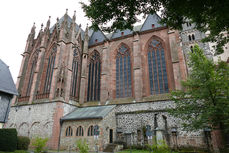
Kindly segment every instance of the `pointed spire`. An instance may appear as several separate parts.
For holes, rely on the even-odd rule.
[[[74,23],[76,19],[76,11],[74,11],[73,20]]]
[[[35,33],[36,25],[35,27],[35,23],[34,21],[32,28],[31,29],[31,33]]]
[[[41,26],[41,30],[39,31],[43,31],[43,26],[44,26],[42,22]]]
[[[50,25],[50,21],[51,17],[50,15],[49,18],[46,24],[46,29],[49,29]]]
[[[88,39],[89,41],[88,32],[88,23],[87,25],[84,36],[84,46],[83,53],[87,54],[88,52]],[[80,32],[80,29],[79,30]]]

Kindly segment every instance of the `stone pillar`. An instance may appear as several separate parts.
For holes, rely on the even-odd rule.
[[[64,92],[65,96],[64,97],[66,102],[69,102],[70,96],[71,81],[72,75],[72,66],[73,56],[73,52],[74,48],[72,43],[71,43],[66,47],[66,51],[68,55],[66,56],[68,56],[66,72],[66,76],[65,78],[66,78],[65,82],[66,84],[64,88],[65,94]]]
[[[87,75],[86,71],[87,67],[87,61],[88,55],[85,53],[83,53],[82,60],[82,64],[81,69],[82,67],[81,74],[81,78],[80,87],[80,91],[79,100],[80,104],[83,104],[84,103],[85,95],[86,87]]]
[[[86,89],[87,73],[86,74],[87,70],[87,66],[88,50],[88,44],[89,40],[88,31],[88,25],[87,28],[86,27],[84,38],[85,38],[84,41],[84,45],[82,59],[81,74],[80,90],[79,100],[80,104],[83,104],[84,102]]]
[[[134,90],[134,94],[133,94],[136,101],[140,101],[142,98],[142,84],[143,84],[142,80],[142,76],[141,59],[141,49],[139,40],[139,36],[137,33],[134,37],[133,44],[133,74]]]
[[[187,76],[186,67],[183,52],[180,46],[178,46],[179,40],[178,41],[179,37],[178,32],[170,30],[168,33],[169,35],[169,39],[170,47],[172,62],[174,77],[175,84],[175,88],[176,90],[180,90],[182,88],[181,84],[181,80],[185,80]]]
[[[100,87],[101,85],[100,100],[102,105],[104,105],[106,101],[107,101],[109,97],[108,96],[108,89],[107,85],[108,85],[107,81],[108,69],[108,49],[107,45],[108,47],[108,41],[103,48],[102,59],[102,66],[101,79],[101,83]]]
[[[23,77],[25,73],[25,70],[27,67],[29,55],[28,52],[24,52],[24,54],[21,54],[23,57],[21,64],[21,65],[18,77],[17,76],[16,89],[17,89],[19,94],[20,94],[22,86],[24,81]],[[13,97],[11,105],[13,106],[16,102],[16,96],[14,96],[14,99]]]
[[[57,49],[55,61],[55,65],[54,66],[52,79],[50,92],[49,96],[49,100],[51,100],[55,98],[56,88],[58,76],[60,68],[60,67],[62,56],[63,50],[64,52],[65,45],[64,41],[61,41],[57,43]]]

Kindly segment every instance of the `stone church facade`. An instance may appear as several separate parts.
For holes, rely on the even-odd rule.
[[[75,15],[71,18],[66,13],[61,19],[57,19],[56,24],[50,28],[50,20],[48,20],[46,26],[41,28],[37,37],[35,39],[35,26],[33,26],[29,35],[27,41],[16,86],[20,95],[14,98],[12,107],[9,116],[9,120],[6,127],[15,127],[18,131],[19,135],[28,136],[31,138],[38,136],[49,138],[48,144],[49,148],[55,149],[60,148],[65,149],[74,144],[77,139],[81,138],[85,138],[89,143],[92,149],[94,142],[92,126],[99,125],[100,135],[98,139],[99,150],[103,150],[107,144],[117,141],[125,141],[128,145],[143,144],[147,139],[144,133],[144,127],[149,124],[156,135],[156,131],[161,131],[164,140],[172,147],[176,145],[181,146],[205,147],[204,137],[202,131],[191,133],[182,130],[180,124],[179,119],[174,118],[166,112],[166,108],[173,107],[173,103],[169,98],[169,92],[175,89],[181,89],[181,80],[185,80],[187,76],[187,68],[183,51],[180,45],[179,31],[169,29],[166,25],[159,24],[160,18],[157,14],[149,15],[141,26],[135,26],[133,30],[118,30],[110,34],[104,34],[101,30],[95,31],[87,28],[84,30],[77,24]],[[171,130],[177,128],[177,135],[174,137]],[[80,111],[82,115],[78,114]]]

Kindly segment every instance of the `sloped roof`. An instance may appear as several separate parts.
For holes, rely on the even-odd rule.
[[[112,109],[115,108],[115,105],[111,105],[107,106],[103,106],[89,107],[81,108],[77,108],[72,112],[68,114],[61,118],[61,121],[70,120],[74,120],[91,119],[102,119],[110,112],[111,112]]]
[[[91,37],[89,37],[89,46],[102,42],[107,39],[103,32],[100,30],[96,30],[98,31],[93,31],[91,35]],[[90,33],[90,30],[89,31]]]
[[[81,29],[77,23],[75,29],[76,27],[76,34],[79,30],[80,28],[81,31],[81,38],[84,39],[84,32],[82,28]],[[68,15],[67,14],[67,19],[68,27],[70,28],[72,22],[72,18]],[[59,21],[60,26],[64,20],[64,16],[62,16]],[[55,27],[55,23],[50,29],[50,33],[52,33]]]
[[[153,14],[149,14],[146,19],[141,28],[140,31],[144,31],[152,29],[152,24],[154,24],[154,28],[163,27],[167,25],[163,25],[159,23],[161,20],[161,18],[155,13]]]
[[[18,92],[17,91],[13,80],[8,66],[0,59],[0,91],[3,92],[14,95],[18,95]]]

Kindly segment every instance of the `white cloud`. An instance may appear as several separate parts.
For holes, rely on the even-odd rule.
[[[36,32],[40,31],[40,26],[42,23],[45,25],[47,21],[49,16],[51,16],[51,25],[55,24],[57,17],[61,18],[65,13],[67,7],[68,9],[68,13],[71,17],[76,9],[76,22],[82,25],[82,28],[85,29],[87,23],[90,23],[85,16],[85,13],[82,11],[80,3],[79,5],[80,0],[20,0],[6,0],[0,2],[0,17],[1,21],[0,26],[0,40],[1,44],[0,57],[9,67],[13,77],[15,84],[18,75],[22,58],[21,54],[23,53],[26,44],[26,40],[34,21],[36,24]]]

